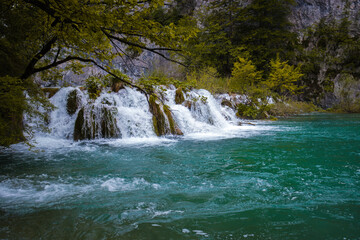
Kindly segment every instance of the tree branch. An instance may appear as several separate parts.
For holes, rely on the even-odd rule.
[[[33,74],[37,72],[35,66],[38,61],[47,53],[51,50],[53,44],[57,41],[57,37],[55,36],[43,46],[41,50],[31,59],[24,72],[20,79],[24,80]]]
[[[148,94],[145,90],[138,86],[137,86],[130,82],[120,77],[108,70],[104,67],[98,64],[95,60],[91,59],[88,59],[75,56],[69,56],[64,59],[58,61],[43,67],[39,68],[34,68],[32,74],[43,71],[48,70],[52,68],[56,67],[67,62],[75,60],[82,62],[89,63],[91,63],[96,66],[102,70],[106,72],[115,78],[123,82],[128,85],[138,89],[139,90],[143,93],[144,93],[148,101]]]
[[[137,43],[134,43],[118,37],[112,35],[108,33],[104,30],[102,28],[103,33],[110,39],[112,39],[130,46],[132,46],[140,48],[154,53],[160,56],[169,61],[176,63],[185,67],[187,67],[186,65],[181,62],[177,61],[166,56],[163,53],[157,52],[162,50],[171,51],[182,51],[178,49],[166,48],[151,48],[141,45]]]

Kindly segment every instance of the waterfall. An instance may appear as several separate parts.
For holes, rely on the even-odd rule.
[[[154,122],[159,120],[150,108],[146,96],[133,88],[127,87],[121,89],[117,92],[107,92],[103,91],[99,97],[95,100],[89,99],[88,95],[86,91],[82,91],[78,88],[68,87],[59,90],[49,101],[57,108],[50,114],[50,121],[48,126],[51,131],[48,136],[57,138],[81,140],[85,139],[108,138],[152,138],[157,136]],[[187,91],[182,92],[185,100],[180,104],[176,104],[175,101],[176,90],[173,86],[168,88],[157,88],[156,92],[159,97],[156,102],[158,111],[163,115],[165,120],[164,127],[169,129],[173,125],[180,130],[180,134],[186,136],[199,133],[219,133],[223,132],[227,129],[236,127],[239,121],[236,117],[234,110],[227,106],[222,106],[221,102],[224,96],[216,98],[209,92],[204,89]],[[164,131],[166,135],[170,135],[175,131]]]

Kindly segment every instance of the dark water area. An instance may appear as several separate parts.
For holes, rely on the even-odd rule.
[[[315,114],[298,116],[274,122],[257,122],[255,126],[250,126],[235,138],[210,138],[200,135],[190,138],[160,139],[115,140],[79,142],[75,143],[67,140],[40,139],[39,152],[29,152],[24,146],[16,145],[9,149],[0,149],[0,239],[344,239],[360,239],[360,114]]]

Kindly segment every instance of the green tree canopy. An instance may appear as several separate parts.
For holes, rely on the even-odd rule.
[[[237,60],[238,56],[245,56],[254,63],[257,68],[267,74],[269,70],[269,61],[279,55],[282,60],[292,60],[295,55],[295,49],[297,45],[297,35],[289,30],[291,26],[288,18],[291,8],[295,3],[293,0],[254,0],[247,4],[240,0],[216,0],[210,2],[201,12],[201,31],[197,40],[193,42],[190,47],[193,53],[192,59],[195,64],[216,67],[219,73],[223,75],[230,76],[234,64]]]
[[[164,4],[162,0],[143,1],[123,0],[92,0],[88,1],[74,0],[6,0],[2,3],[2,9],[6,9],[2,17],[1,30],[5,40],[1,42],[2,55],[6,55],[10,58],[15,59],[10,55],[16,55],[14,46],[21,44],[31,54],[23,55],[25,66],[20,78],[25,79],[35,73],[48,70],[66,62],[81,62],[94,64],[108,71],[111,67],[112,60],[117,56],[129,54],[136,55],[145,50],[153,52],[171,60],[162,50],[175,52],[180,50],[179,40],[186,39],[192,31],[183,31],[174,24],[163,25],[153,19],[152,13]],[[2,75],[10,73],[2,70]],[[19,71],[12,71],[13,76]],[[14,67],[14,69],[21,69],[21,67]]]
[[[112,63],[116,56],[136,56],[145,50],[159,55],[171,61],[178,62],[172,56],[165,53],[166,51],[176,53],[181,51],[182,42],[197,33],[189,28],[189,21],[178,21],[179,25],[172,23],[162,24],[152,16],[154,11],[164,7],[164,0],[147,0],[143,1],[131,0],[3,0],[0,4],[1,8],[0,25],[0,54],[1,60],[0,75],[1,79],[0,84],[0,98],[5,101],[0,101],[0,138],[7,140],[0,142],[0,145],[8,145],[24,139],[23,131],[25,130],[22,119],[24,111],[31,108],[27,101],[38,101],[41,94],[32,82],[31,78],[34,74],[54,71],[58,73],[62,64],[67,63],[67,69],[78,71],[86,64],[94,65],[109,73],[113,77],[130,85],[134,86],[128,79],[114,69]],[[26,91],[31,100],[26,100],[23,91]],[[47,107],[45,102],[42,107]]]

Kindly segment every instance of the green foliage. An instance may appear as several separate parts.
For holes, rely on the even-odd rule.
[[[298,43],[296,34],[290,31],[291,24],[288,18],[291,9],[295,2],[294,0],[253,0],[251,3],[241,10],[241,14],[240,23],[237,34],[237,39],[239,39],[239,44],[245,47],[257,69],[263,71],[266,75],[268,71],[268,62],[272,59],[279,55],[281,59],[293,60]]]
[[[318,24],[308,29],[304,37],[303,46],[305,51],[301,53],[300,58],[302,62],[302,71],[304,75],[302,82],[304,89],[302,98],[306,100],[317,100],[322,97],[325,93],[333,91],[333,80],[340,74],[350,74],[357,78],[360,78],[360,61],[358,56],[360,55],[360,36],[358,31],[354,31],[351,29],[360,29],[360,22],[350,22],[345,13],[345,17],[340,20],[322,18]]]
[[[274,116],[279,116],[281,117],[288,116],[305,113],[310,113],[316,111],[321,111],[323,110],[318,107],[316,107],[313,103],[309,102],[292,101],[289,101],[285,102],[278,102],[269,106],[269,114],[273,115]]]
[[[215,68],[210,67],[206,67],[206,68],[195,71],[192,72],[187,75],[186,82],[189,85],[199,89],[206,89],[213,93],[217,93],[228,92],[229,88],[228,86],[228,82],[227,78],[224,78],[220,76]]]
[[[246,5],[243,1],[237,0],[228,1],[224,0],[209,1],[200,14],[201,29],[198,35],[198,39],[189,42],[188,47],[191,54],[191,62],[198,68],[203,68],[208,66],[216,68],[221,76],[230,76],[234,63],[238,60],[238,56],[244,56],[253,62],[257,69],[267,74],[268,70],[268,62],[279,54],[282,59],[293,60],[298,43],[297,36],[289,30],[291,25],[288,19],[291,7],[296,3],[292,0],[254,0]]]
[[[239,104],[237,107],[237,116],[241,118],[250,119],[256,119],[258,115],[259,111],[256,107],[255,105]]]
[[[38,128],[44,131],[48,130],[44,124],[48,112],[53,110],[54,106],[47,99],[39,88],[30,82],[24,82],[17,78],[6,76],[0,78],[0,146],[8,146],[25,140],[24,132],[30,140],[33,134],[33,128]],[[23,112],[29,117],[36,117],[43,120],[34,125],[36,126],[25,125],[23,121]],[[25,97],[25,92],[29,96]]]
[[[16,143],[25,139],[23,133],[22,122],[22,114],[26,107],[26,102],[25,97],[23,92],[25,89],[21,84],[20,78],[18,79],[6,76],[7,77],[1,77],[0,86],[0,146],[8,146],[11,144]]]
[[[106,85],[108,79],[103,77],[104,76],[91,76],[87,78],[85,82],[86,82],[85,86],[86,86],[90,99],[95,99],[100,96],[100,94],[103,88],[107,86]]]
[[[234,67],[232,71],[232,77],[231,75],[229,86],[231,91],[241,93],[246,93],[247,89],[253,87],[254,85],[259,83],[262,77],[261,72],[257,71],[255,66],[252,63],[252,61],[241,57],[239,57],[237,62],[235,62]]]
[[[265,83],[269,88],[271,90],[277,93],[282,98],[287,97],[296,93],[301,89],[296,83],[298,82],[303,75],[300,70],[300,66],[297,67],[291,66],[286,62],[288,61],[282,62],[278,57],[274,60],[271,60],[270,65],[270,73],[268,78]]]

